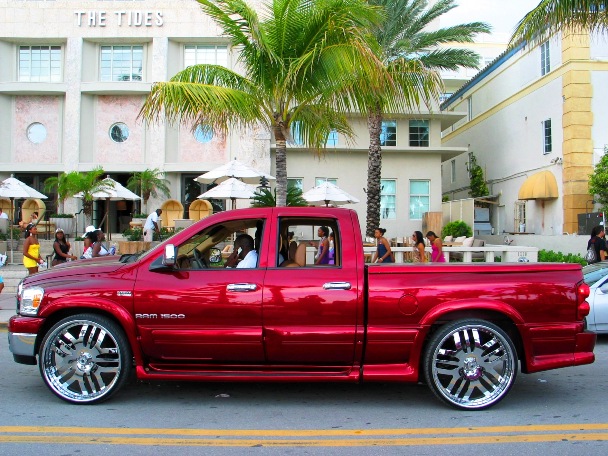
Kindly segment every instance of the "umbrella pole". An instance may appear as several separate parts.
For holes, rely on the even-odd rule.
[[[13,230],[12,230],[14,219],[14,208],[13,210],[14,204],[14,198],[10,198],[11,204],[11,217],[9,221],[10,240],[11,248],[11,264],[14,264],[14,254],[13,235]]]

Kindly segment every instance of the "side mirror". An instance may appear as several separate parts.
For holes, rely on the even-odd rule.
[[[175,257],[176,247],[172,244],[167,244],[164,251],[163,258],[162,262],[164,266],[169,267],[173,267],[175,264]]]
[[[211,247],[210,252],[209,260],[211,264],[218,264],[222,262],[221,250],[217,248],[212,248]]]

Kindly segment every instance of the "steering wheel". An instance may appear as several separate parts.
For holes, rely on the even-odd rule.
[[[208,266],[205,260],[200,251],[199,251],[195,248],[193,251],[194,262],[198,265],[199,269],[204,269],[208,268]]]

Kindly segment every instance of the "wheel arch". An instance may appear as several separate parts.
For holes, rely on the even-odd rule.
[[[65,318],[83,313],[99,315],[108,318],[121,327],[129,343],[130,348],[137,365],[142,362],[142,358],[137,341],[135,323],[133,317],[123,308],[115,305],[109,306],[107,302],[95,302],[93,303],[80,303],[58,304],[47,310],[44,315],[45,320],[37,336],[35,346],[35,353],[39,352],[42,341],[47,333],[56,323]]]

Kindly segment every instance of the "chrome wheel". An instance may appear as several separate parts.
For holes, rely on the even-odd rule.
[[[130,369],[130,352],[127,340],[121,328],[108,318],[92,314],[69,317],[55,324],[46,335],[40,347],[39,365],[42,376],[49,388],[59,397],[69,402],[78,403],[92,403],[106,400],[120,388],[128,376]]]
[[[498,326],[482,320],[461,320],[448,325],[440,329],[429,342],[425,355],[425,372],[427,381],[435,395],[452,406],[462,409],[481,409],[489,407],[500,401],[508,392],[514,382],[517,371],[517,353],[508,335]]]

